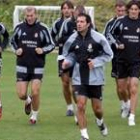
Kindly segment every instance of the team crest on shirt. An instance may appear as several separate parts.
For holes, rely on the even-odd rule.
[[[89,52],[93,52],[92,44],[89,44],[88,47],[87,51]]]
[[[128,30],[128,29],[127,25],[125,28],[124,26],[124,30]]]
[[[38,37],[38,33],[35,33],[34,36],[36,39]]]
[[[79,49],[79,47],[80,46],[76,45],[75,49]]]
[[[140,28],[137,28],[136,32],[139,33],[140,33]]]
[[[22,32],[24,33],[21,35],[26,36],[27,35],[26,32]]]

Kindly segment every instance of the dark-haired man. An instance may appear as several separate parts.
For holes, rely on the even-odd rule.
[[[12,36],[11,43],[12,45],[14,50],[17,57],[16,73],[17,79],[17,85],[16,83],[17,91],[18,95],[20,99],[25,101],[25,112],[28,116],[32,110],[32,113],[30,119],[30,121],[31,125],[36,123],[39,109],[40,99],[40,94],[41,82],[43,77],[43,73],[45,64],[45,58],[46,54],[50,53],[54,48],[54,44],[48,29],[45,24],[42,23],[37,20],[37,11],[35,7],[30,6],[25,9],[25,21],[24,21],[17,25],[14,31],[13,38]],[[29,82],[31,83],[31,95],[27,94],[28,90]]]
[[[63,50],[63,55],[65,58],[63,64],[63,68],[65,69],[69,67],[73,66],[72,81],[75,90],[75,94],[77,101],[77,106],[78,110],[77,111],[78,122],[81,134],[81,140],[89,140],[89,136],[87,130],[87,128],[86,115],[85,115],[87,99],[90,98],[91,100],[92,108],[96,117],[96,121],[99,128],[100,128],[101,134],[105,136],[108,134],[108,130],[105,124],[104,123],[103,117],[102,102],[102,87],[104,84],[104,63],[110,61],[113,56],[112,50],[111,49],[107,41],[104,36],[94,30],[91,26],[91,19],[89,15],[83,13],[78,15],[76,22],[77,30],[74,34],[72,34],[65,44]]]
[[[129,83],[128,81],[129,86],[128,90],[130,94],[130,114],[128,120],[128,125],[130,126],[134,126],[135,124],[135,113],[137,105],[138,97],[138,89],[140,73],[140,21],[139,17],[140,9],[140,5],[139,1],[135,1],[131,0],[127,5],[127,15],[124,17],[117,20],[111,32],[113,40],[115,40],[115,43],[114,41],[117,51],[118,55],[116,64],[117,66],[117,74],[119,82],[119,86],[120,86],[122,91],[124,90],[124,86],[123,86],[128,78],[129,78]]]
[[[118,80],[117,71],[117,67],[116,63],[118,56],[117,50],[115,45],[112,41],[111,43],[111,39],[110,37],[111,31],[114,25],[117,20],[118,19],[124,16],[125,16],[126,12],[126,7],[124,1],[120,0],[116,2],[115,7],[115,17],[109,20],[106,25],[104,30],[104,34],[105,36],[109,42],[111,47],[114,54],[114,56],[112,60],[112,66],[111,77],[115,78],[116,84],[116,88],[117,94],[121,104],[121,117],[124,118],[128,117],[130,108],[130,103],[128,89],[128,81],[129,79],[124,82],[123,85],[122,84],[118,83],[122,81]],[[121,85],[122,85],[122,87],[120,87]],[[123,87],[123,91],[122,89]]]
[[[62,35],[62,33],[64,29],[64,24],[66,20],[72,17],[74,8],[73,4],[69,1],[64,1],[61,5],[61,17],[57,19],[54,23],[52,27],[51,34],[53,39],[55,43],[59,48],[57,60],[58,60],[58,69],[59,77],[61,78],[62,84],[63,93],[65,101],[67,105],[66,117],[67,116],[73,116],[74,114],[74,108],[72,99],[72,95],[71,82],[70,73],[71,69],[67,70],[64,71],[62,68],[63,56],[62,57],[63,46],[66,41],[73,32],[72,29],[68,34]],[[69,28],[71,28],[70,25]]]

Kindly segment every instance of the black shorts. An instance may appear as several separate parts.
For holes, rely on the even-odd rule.
[[[98,86],[94,85],[73,85],[74,91],[75,96],[79,95],[88,97],[89,98],[94,98],[102,100],[102,85],[96,85]]]
[[[140,76],[140,63],[138,62],[134,63],[130,63],[132,64],[126,63],[120,63],[116,64],[118,65],[118,78],[121,78],[119,79],[124,78],[131,77],[135,77],[139,78]]]
[[[65,70],[62,68],[62,66],[63,60],[59,60],[58,63],[58,74],[60,78],[64,73],[65,73],[69,72],[69,77],[72,77],[73,67],[69,68]]]
[[[16,73],[17,81],[30,81],[36,79],[42,80],[43,76],[43,74],[36,74],[32,73],[34,74],[28,73],[24,73],[18,72]]]

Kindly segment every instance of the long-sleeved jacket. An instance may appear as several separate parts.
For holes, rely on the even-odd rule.
[[[66,61],[68,61],[74,66],[72,78],[73,85],[79,85],[83,84],[88,85],[103,85],[104,83],[104,64],[112,59],[113,55],[113,53],[108,42],[103,35],[99,33],[92,29],[89,29],[85,37],[84,38],[79,34],[81,33],[76,32],[70,36],[70,37],[65,44],[63,50],[63,56],[64,56]],[[94,64],[94,68],[90,70],[88,64],[88,59],[90,59],[92,60]]]
[[[114,55],[112,61],[114,61],[115,62],[117,58],[118,52],[117,54],[118,51],[114,42],[116,41],[112,39],[114,39],[111,34],[113,32],[111,32],[117,20],[118,19],[123,17],[124,16],[120,17],[117,17],[119,18],[115,17],[110,19],[107,23],[103,32],[104,35],[108,41],[110,45]]]
[[[9,40],[9,33],[8,32],[2,23],[0,23],[0,46],[2,49],[3,51],[5,49],[8,44]],[[1,52],[0,54],[0,59],[1,57]]]
[[[116,21],[114,26],[111,32],[112,37],[115,42],[113,43],[119,44],[117,45],[122,44],[124,45],[124,49],[118,49],[118,53],[117,57],[118,62],[124,62],[131,63],[140,62],[140,19],[131,19],[127,16],[126,16],[122,18],[121,18]]]
[[[17,25],[14,31],[14,33],[11,39],[11,44],[15,52],[18,48],[22,48],[23,49],[23,53],[21,56],[17,56],[17,65],[19,66],[23,66],[27,68],[31,69],[36,67],[43,68],[45,64],[45,56],[46,54],[51,52],[54,48],[54,44],[48,29],[44,24],[38,21],[37,21],[32,25],[28,25],[26,21],[23,22]],[[35,50],[38,46],[39,47],[43,49],[43,54],[37,54],[35,51]]]
[[[60,33],[59,33],[63,24],[64,20],[64,18],[60,17],[62,18],[59,18],[54,22],[52,26],[51,33],[53,40],[56,46],[59,46],[60,45],[59,36]]]
[[[103,33],[105,37],[106,37],[110,44],[113,43],[109,41],[111,41],[110,37],[110,33],[114,25],[116,20],[117,20],[117,17],[113,17],[115,18],[112,18],[106,23]]]
[[[73,26],[74,26],[71,18],[64,19],[63,17],[59,18],[54,22],[54,23],[52,27],[51,34],[54,41],[57,47],[58,45],[59,49],[58,55],[59,53],[58,57],[58,61],[59,60],[63,59],[62,55],[63,51],[62,53],[63,49],[63,46],[69,37],[73,32]],[[71,23],[68,25],[67,27],[67,23]]]

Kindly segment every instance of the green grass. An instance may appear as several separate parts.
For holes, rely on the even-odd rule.
[[[66,117],[65,114],[66,108],[62,93],[61,92],[61,84],[60,80],[57,75],[57,69],[56,54],[51,54],[47,56],[46,66],[44,78],[42,85],[41,96],[41,102],[39,116],[39,120],[35,126],[30,126],[28,122],[29,116],[25,115],[23,109],[25,104],[19,100],[16,94],[15,85],[15,56],[10,52],[4,52],[3,55],[3,66],[2,75],[0,83],[1,90],[2,94],[3,110],[3,116],[0,122],[0,140],[61,140],[80,140],[80,135],[79,128],[75,125],[73,117]],[[89,101],[87,107],[88,127],[88,131],[90,136],[90,140],[139,140],[140,136],[139,130],[140,130],[140,112],[138,107],[136,114],[136,127],[129,127],[127,124],[127,119],[121,119],[119,112],[119,102],[115,90],[115,83],[110,76],[110,64],[108,64],[106,70],[106,85],[104,88],[104,98],[103,102],[104,110],[104,114],[105,120],[109,130],[109,135],[105,138],[101,136],[99,131],[95,123],[95,118],[93,114],[91,108]]]

